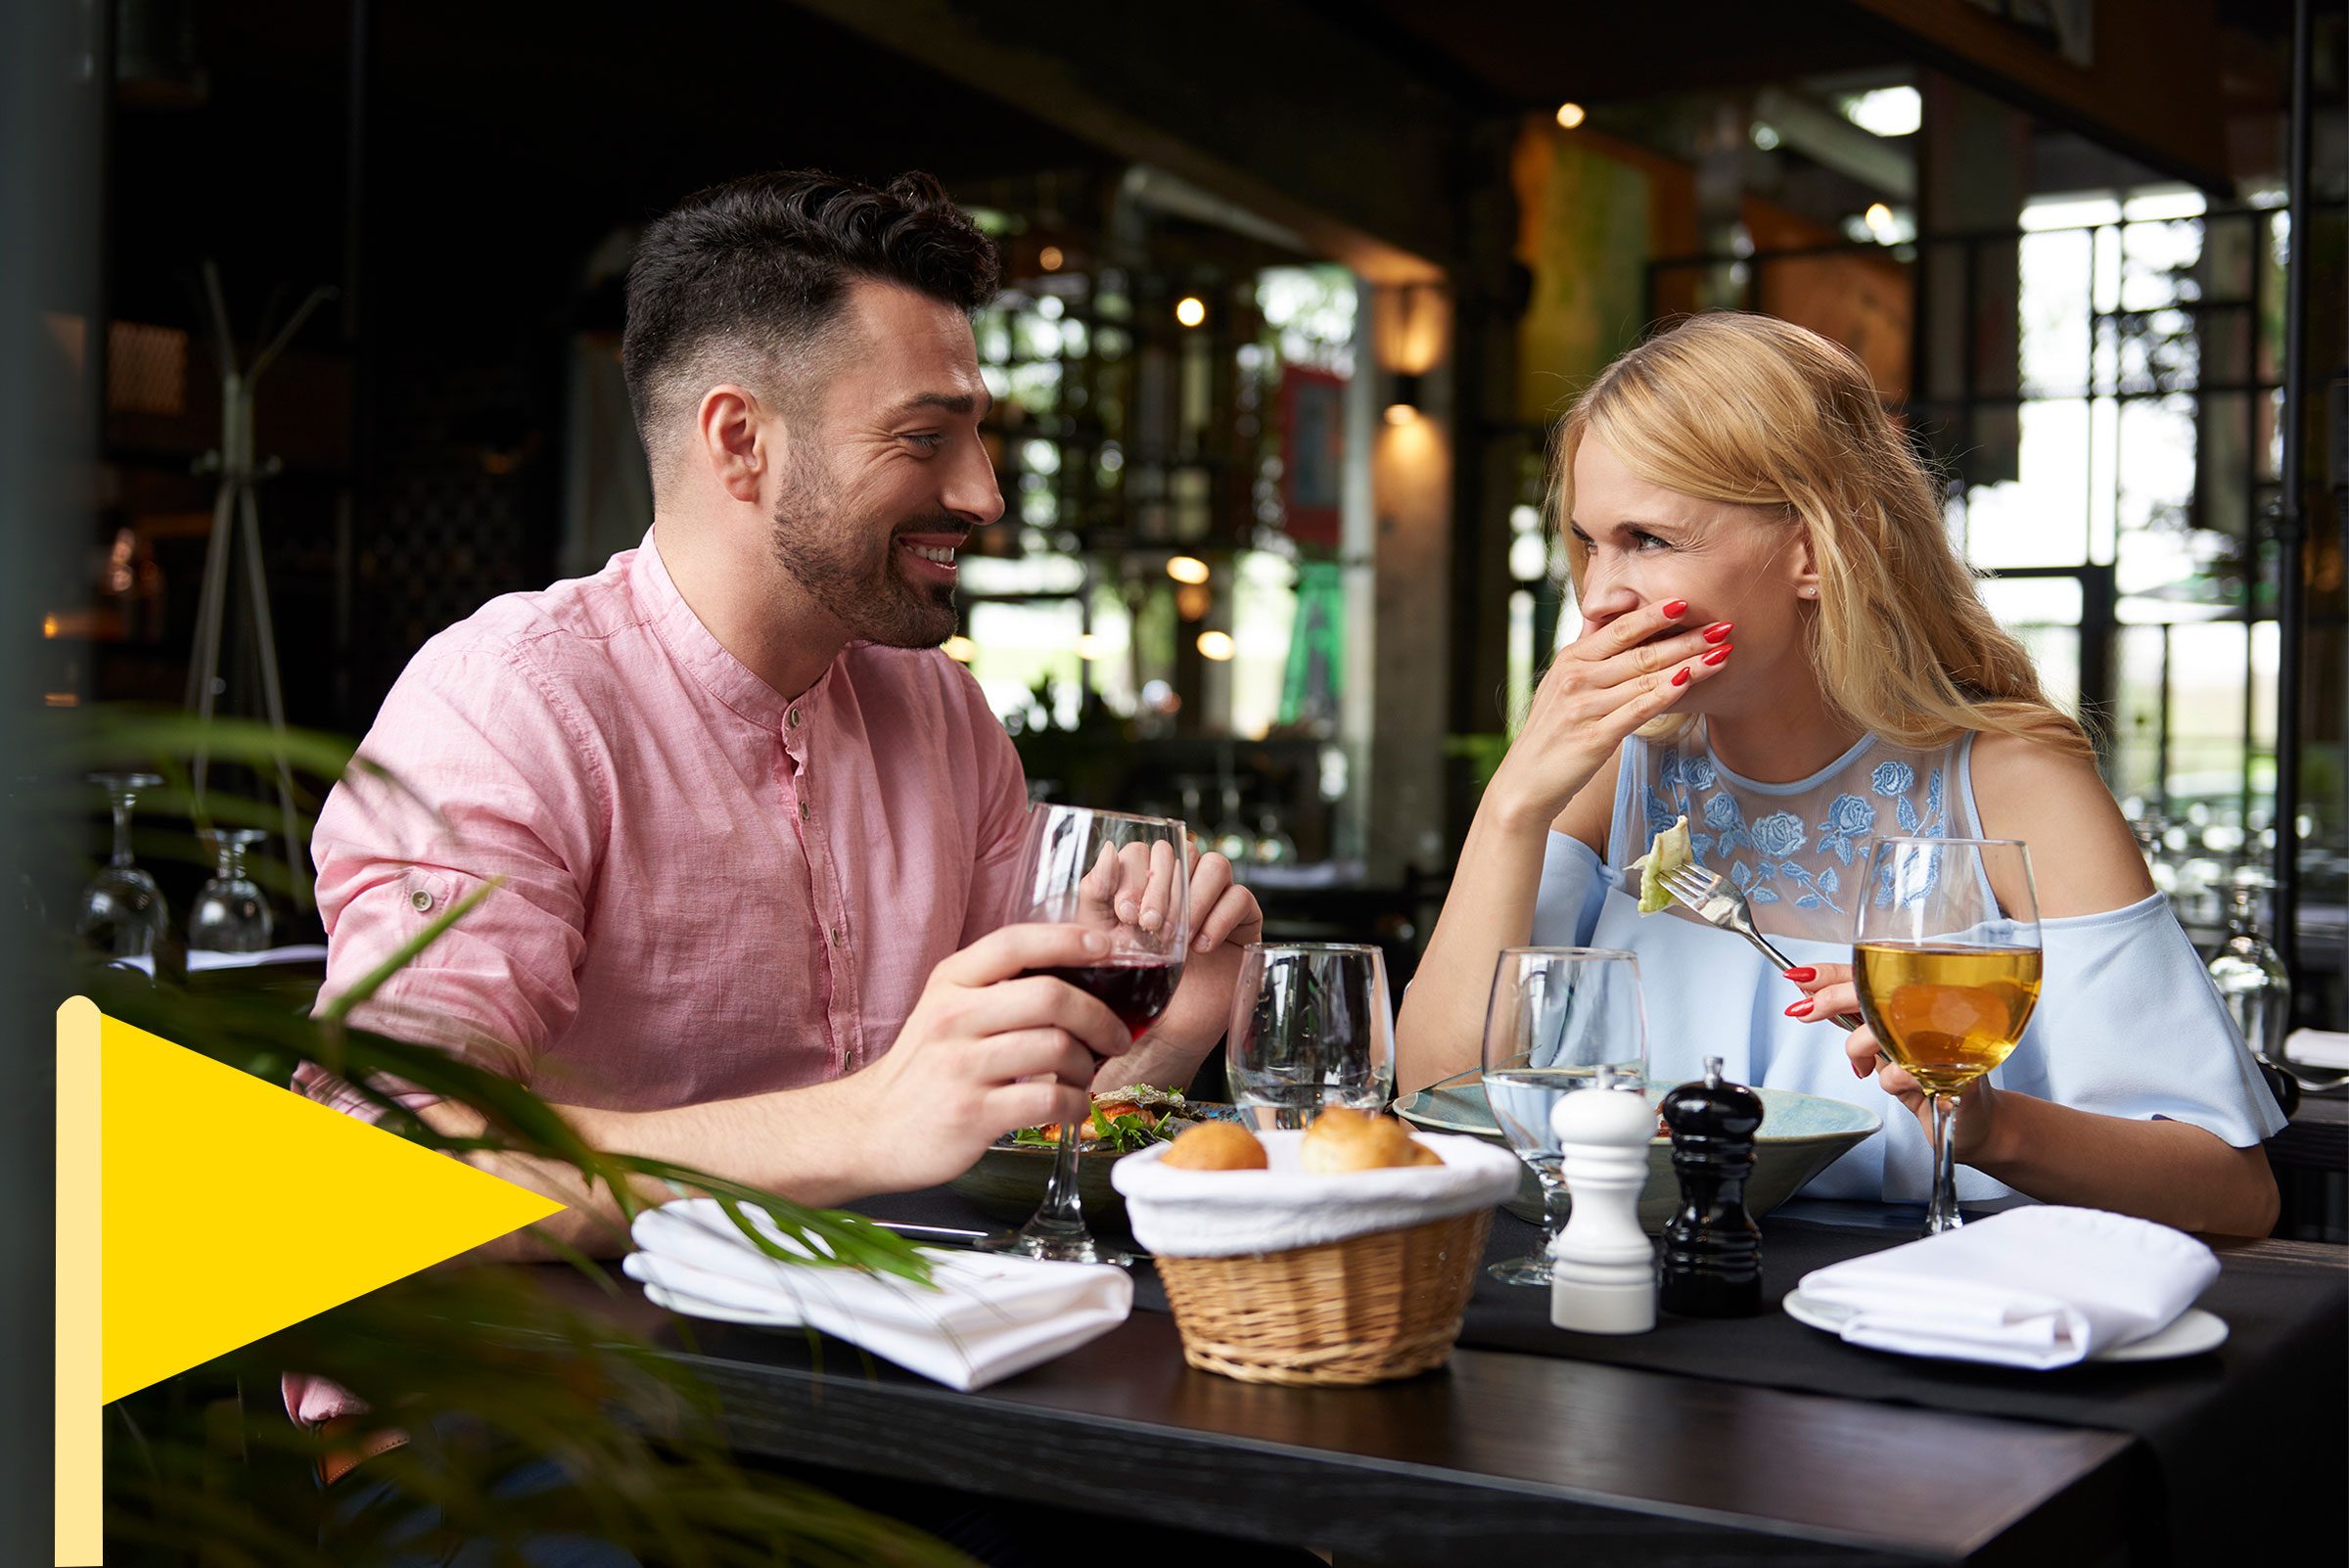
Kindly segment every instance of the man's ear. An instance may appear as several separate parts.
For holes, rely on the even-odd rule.
[[[760,502],[762,480],[775,469],[782,455],[775,445],[780,438],[771,432],[757,395],[737,385],[722,384],[710,389],[698,404],[693,434],[695,454],[731,498],[751,505]]]

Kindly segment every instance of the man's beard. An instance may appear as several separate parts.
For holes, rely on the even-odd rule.
[[[953,585],[918,583],[908,578],[899,564],[898,539],[903,534],[966,534],[969,524],[951,514],[938,513],[902,520],[883,530],[874,520],[849,516],[841,509],[839,488],[811,463],[794,461],[793,482],[778,502],[772,521],[771,545],[780,565],[817,603],[848,627],[852,637],[890,647],[924,648],[940,646],[957,629]]]

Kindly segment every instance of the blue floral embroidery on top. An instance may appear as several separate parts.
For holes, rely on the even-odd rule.
[[[1792,811],[1773,810],[1749,823],[1740,801],[1709,755],[1682,756],[1676,746],[1660,752],[1654,784],[1643,787],[1640,806],[1651,837],[1684,815],[1692,820],[1691,848],[1698,862],[1719,869],[1756,905],[1784,901],[1802,909],[1847,912],[1839,900],[1851,885],[1842,871],[1864,863],[1883,810],[1876,801],[1859,793],[1836,794],[1815,825]],[[1904,833],[1928,838],[1948,832],[1944,767],[1926,769],[1921,812],[1911,793],[1918,783],[1917,768],[1909,761],[1886,760],[1868,771],[1866,790],[1880,800],[1892,801],[1892,814]],[[1797,857],[1812,850],[1820,863],[1811,867]],[[1889,886],[1870,891],[1888,902],[1892,895]],[[1921,888],[1906,893],[1921,898]]]
[[[1871,830],[1876,817],[1876,808],[1863,797],[1847,793],[1839,796],[1831,803],[1825,817],[1818,826],[1821,836],[1818,842],[1821,853],[1834,853],[1842,865],[1849,867],[1859,847],[1858,841]]]
[[[1751,838],[1756,848],[1764,854],[1782,857],[1793,854],[1807,844],[1807,835],[1801,819],[1791,812],[1781,811],[1763,817],[1752,825]]]

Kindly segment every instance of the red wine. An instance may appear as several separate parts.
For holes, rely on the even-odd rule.
[[[1133,957],[1097,965],[1034,968],[1023,971],[1021,978],[1039,976],[1059,980],[1104,1002],[1136,1039],[1157,1020],[1169,1004],[1180,978],[1182,964],[1158,957]]]

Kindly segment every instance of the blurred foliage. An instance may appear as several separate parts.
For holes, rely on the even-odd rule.
[[[106,1535],[112,1563],[363,1566],[439,1559],[465,1540],[513,1545],[548,1534],[585,1534],[664,1564],[947,1564],[967,1559],[904,1526],[854,1509],[798,1481],[743,1469],[726,1452],[714,1402],[684,1361],[574,1301],[635,1290],[574,1253],[570,1265],[440,1267],[387,1286],[120,1401],[108,1410]],[[271,988],[196,992],[58,945],[47,957],[60,995],[88,994],[107,1014],[280,1085],[307,1059],[357,1085],[390,1130],[452,1155],[491,1149],[559,1162],[611,1189],[631,1216],[648,1188],[712,1194],[763,1251],[790,1256],[752,1228],[744,1211],[764,1210],[781,1233],[837,1264],[926,1282],[927,1264],[908,1242],[855,1215],[814,1209],[681,1165],[592,1150],[529,1088],[448,1054],[345,1026],[348,1009],[470,910],[472,899],[451,908],[397,955],[313,1019]],[[215,762],[268,780],[287,762],[305,837],[328,788],[352,764],[347,742],[229,719],[203,726],[181,715],[96,709],[56,729],[28,771],[45,780],[76,780],[96,766],[148,766],[170,782],[140,804],[188,813],[187,853],[203,864],[194,829],[214,822],[276,826],[277,803],[193,795],[187,759],[202,744]],[[287,1417],[278,1381],[291,1370],[331,1379],[367,1406],[332,1443]],[[392,1080],[478,1111],[488,1126],[478,1138],[442,1138],[374,1083]],[[387,1428],[410,1441],[372,1457],[331,1491],[319,1488],[314,1465],[331,1447],[348,1452]],[[264,1194],[202,1191],[202,1172],[188,1173],[200,1202],[259,1203]],[[545,1486],[518,1491],[512,1478],[525,1465],[544,1470]],[[418,1505],[438,1510],[439,1527],[418,1535]],[[54,820],[45,796],[17,805]],[[283,888],[296,873],[279,864],[272,882]]]

